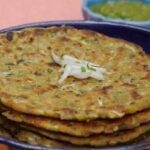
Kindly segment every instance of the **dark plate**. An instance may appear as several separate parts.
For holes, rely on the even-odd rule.
[[[137,27],[129,25],[118,24],[114,23],[97,22],[85,21],[62,21],[58,22],[48,22],[34,23],[22,25],[14,27],[11,27],[6,29],[0,30],[0,33],[2,33],[10,31],[18,30],[29,27],[44,27],[53,26],[68,25],[73,26],[80,29],[88,29],[103,33],[107,35],[115,37],[124,39],[135,43],[142,46],[146,53],[150,54],[150,30]],[[136,143],[136,142],[123,145],[114,146],[112,147],[92,148],[79,148],[78,150],[150,150],[150,142],[147,142],[141,141]],[[16,141],[0,137],[0,142],[3,143],[7,144],[13,148],[13,149],[22,150],[67,150],[65,149],[72,150],[77,150],[75,147],[74,149],[70,148],[64,148],[58,149],[50,148],[46,148],[38,146],[31,145]]]

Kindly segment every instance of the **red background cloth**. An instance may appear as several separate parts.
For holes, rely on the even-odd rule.
[[[0,0],[0,27],[1,29],[7,27],[25,23],[34,22],[44,21],[57,20],[76,20],[83,19],[81,7],[82,0]]]
[[[78,20],[83,19],[81,7],[82,0],[0,0],[0,29],[8,27],[26,23],[35,22],[45,21],[58,20]],[[0,150],[8,150],[5,145],[0,145]]]

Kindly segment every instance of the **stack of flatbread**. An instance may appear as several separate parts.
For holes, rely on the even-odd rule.
[[[49,147],[80,146],[88,146],[96,147],[120,144],[134,141],[150,130],[150,57],[144,52],[140,46],[121,39],[113,38],[107,36],[93,31],[77,29],[66,26],[60,27],[38,28],[29,28],[6,33],[0,35],[0,90],[1,112],[3,122],[1,126],[9,131],[13,138],[32,144],[36,144]],[[62,57],[68,55],[78,59],[88,61],[98,65],[105,69],[108,73],[104,75],[103,79],[99,80],[89,77],[82,80],[72,76],[67,77],[62,83],[58,82],[62,74],[62,67],[53,60],[51,55],[53,50],[57,56]]]

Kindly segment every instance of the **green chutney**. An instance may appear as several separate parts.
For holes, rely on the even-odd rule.
[[[93,12],[98,13],[110,18],[119,19],[123,19],[133,21],[145,21],[150,20],[150,4],[146,4],[141,2],[133,1],[132,2],[128,1],[115,1],[117,2],[112,2],[98,3],[91,6],[90,8]]]

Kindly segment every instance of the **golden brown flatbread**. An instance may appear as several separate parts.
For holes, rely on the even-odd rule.
[[[28,124],[34,126],[38,128],[45,129],[51,131],[65,133],[70,135],[79,136],[85,136],[85,137],[93,134],[108,133],[112,133],[121,130],[129,129],[134,128],[140,126],[140,124],[146,123],[150,121],[150,109],[131,115],[129,115],[119,119],[107,120],[95,120],[87,122],[67,121],[49,118],[36,116],[30,115],[22,114],[18,112],[12,111],[11,110],[3,113],[4,116],[8,118],[7,119],[20,123],[24,124]]]
[[[1,126],[0,127],[0,136],[3,137],[8,138],[12,138],[11,134],[5,129]]]
[[[53,139],[70,143],[76,145],[85,146],[85,145],[98,147],[101,146],[115,145],[118,144],[130,142],[134,140],[149,131],[150,131],[150,123],[148,123],[143,125],[142,125],[136,128],[124,131],[118,132],[116,132],[112,134],[103,134],[95,135],[87,137],[80,137],[70,136],[65,134],[61,134],[52,132],[50,132],[29,126],[25,125],[22,125],[22,127],[29,130],[40,134],[50,138]]]
[[[109,37],[93,31],[76,29],[72,27],[63,27],[33,28],[29,28],[18,31],[9,32],[0,35],[0,95],[2,104],[14,110],[25,113],[62,119],[65,120],[90,120],[98,118],[120,118],[127,114],[131,114],[145,109],[150,107],[150,60],[141,48],[135,44],[119,39]],[[60,67],[53,62],[51,55],[52,50],[59,56],[66,54],[77,58],[81,60],[86,60],[97,64],[104,68],[109,72],[102,81],[91,78],[80,80],[73,77],[68,77],[61,85],[57,83],[61,76]]]
[[[21,142],[25,142],[29,144],[42,146],[54,148],[67,147],[72,147],[72,145],[67,143],[61,142],[47,138],[44,136],[42,136],[33,132],[22,129],[17,123],[13,122],[12,122],[9,120],[8,120],[2,116],[0,114],[0,136],[7,138],[9,138],[13,140],[17,140]]]
[[[42,146],[52,148],[62,148],[69,147],[69,144],[64,144],[66,143],[56,141],[51,139],[44,136],[42,136],[33,132],[26,130],[21,129],[15,134],[15,138],[18,140],[29,144]]]

